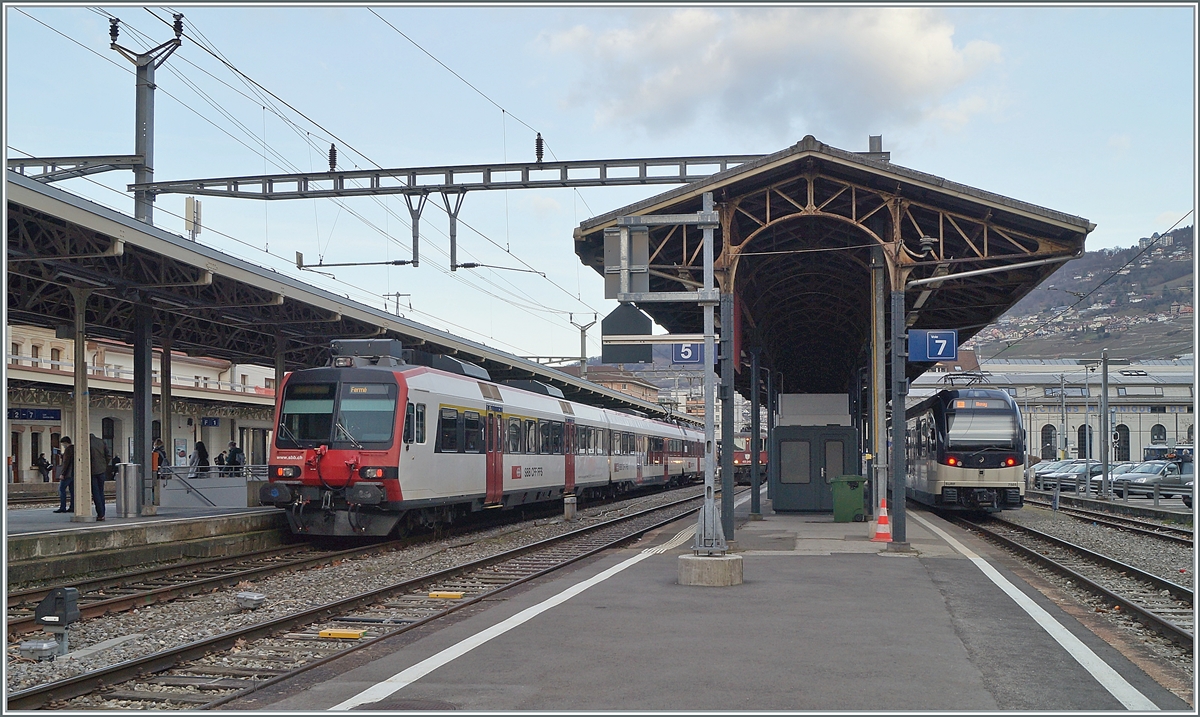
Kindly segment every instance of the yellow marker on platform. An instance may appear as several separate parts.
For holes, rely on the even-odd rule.
[[[367,631],[365,628],[356,630],[344,629],[333,629],[321,630],[318,637],[325,638],[352,639],[359,639],[363,637]]]
[[[465,593],[461,592],[441,591],[433,591],[428,594],[428,598],[453,599],[462,599]]]

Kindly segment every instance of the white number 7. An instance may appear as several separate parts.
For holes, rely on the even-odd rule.
[[[938,348],[934,355],[939,356],[946,354],[946,349],[948,342],[945,338],[936,338],[932,341]]]

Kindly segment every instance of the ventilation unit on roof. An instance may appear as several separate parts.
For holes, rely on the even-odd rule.
[[[1125,369],[1118,372],[1124,376],[1147,376],[1148,374],[1145,370],[1135,369]]]
[[[561,399],[565,397],[562,391],[558,388],[542,382],[534,380],[510,380],[501,382],[504,385],[538,394],[545,395]]]
[[[451,373],[467,376],[486,381],[491,381],[490,374],[480,366],[452,357],[416,350],[404,350],[404,362],[411,365],[426,366]]]

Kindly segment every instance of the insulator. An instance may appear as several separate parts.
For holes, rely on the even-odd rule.
[[[117,41],[119,33],[119,18],[112,17],[114,18],[110,18],[110,35],[111,41],[114,45]]]
[[[176,38],[180,38],[183,33],[183,14],[174,14],[174,24],[173,26]]]
[[[535,146],[536,162],[541,163],[543,159],[544,141],[539,131],[536,136],[535,141]]]
[[[331,172],[335,171],[337,160],[337,152],[335,144],[331,144],[329,151],[329,166]]]

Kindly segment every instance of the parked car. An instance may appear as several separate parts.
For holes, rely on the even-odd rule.
[[[1040,477],[1040,482],[1043,489],[1052,488],[1059,484],[1062,488],[1074,489],[1079,483],[1088,481],[1088,477],[1095,476],[1102,472],[1102,464],[1098,462],[1092,462],[1080,461],[1066,466],[1055,472],[1049,473]]]
[[[1056,472],[1075,462],[1075,459],[1070,459],[1066,460],[1061,460],[1039,463],[1034,465],[1034,475],[1039,478],[1044,475]]]
[[[1170,489],[1180,487],[1192,477],[1194,464],[1190,462],[1183,463],[1174,461],[1153,460],[1144,462],[1123,476],[1124,480],[1113,491],[1123,498],[1125,490],[1132,496],[1153,496],[1157,484],[1160,497],[1169,498],[1176,494]],[[1187,471],[1186,478],[1182,471]]]
[[[1188,487],[1188,492],[1182,495],[1181,499],[1185,506],[1192,509],[1192,493],[1194,482],[1194,480],[1189,480],[1184,484],[1187,489]]]
[[[1139,462],[1124,462],[1126,463],[1111,464],[1109,472],[1110,484],[1110,490],[1116,486],[1118,482],[1124,482],[1125,476],[1140,464]],[[1098,474],[1092,478],[1091,486],[1093,490],[1098,491],[1102,488],[1103,474]]]

